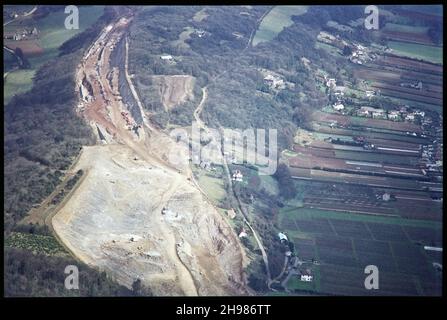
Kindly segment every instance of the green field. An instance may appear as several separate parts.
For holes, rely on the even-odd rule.
[[[443,10],[442,5],[403,5],[402,8],[406,10],[417,12],[421,13],[434,15],[438,16],[442,16]]]
[[[252,44],[254,46],[261,42],[269,41],[273,39],[285,28],[293,24],[291,17],[301,15],[307,12],[308,8],[307,6],[275,6],[263,19],[253,39]]]
[[[423,26],[413,26],[401,24],[391,23],[386,23],[385,27],[383,29],[384,31],[397,32],[401,32],[419,34],[425,34],[428,30],[430,28]]]
[[[213,171],[209,171],[198,168],[194,168],[194,174],[197,178],[197,181],[200,186],[206,193],[209,198],[215,202],[215,204],[219,204],[225,197],[226,193],[223,181],[220,177],[222,175],[223,169],[222,167],[216,166]]]
[[[441,47],[432,46],[410,43],[395,41],[388,41],[388,45],[393,51],[393,53],[400,55],[435,63],[442,63],[443,57],[443,48]]]
[[[79,8],[79,30],[69,30],[64,27],[64,22],[67,15],[62,11],[54,12],[43,18],[36,21],[32,19],[26,19],[15,21],[4,27],[4,32],[12,32],[18,28],[29,28],[36,27],[40,33],[38,41],[39,46],[44,50],[43,54],[37,56],[29,57],[29,61],[32,69],[15,71],[7,76],[4,85],[4,104],[8,103],[12,97],[16,94],[25,92],[32,88],[32,80],[35,73],[43,64],[58,56],[58,47],[72,37],[90,27],[102,14],[105,6],[97,6],[79,7]]]
[[[347,212],[324,210],[309,208],[303,208],[285,207],[280,210],[280,220],[286,217],[298,219],[324,218],[333,219],[357,221],[379,223],[383,223],[404,226],[425,227],[429,227],[435,229],[441,229],[443,225],[439,222],[426,220],[419,220],[396,217],[389,217],[368,215],[354,214]]]

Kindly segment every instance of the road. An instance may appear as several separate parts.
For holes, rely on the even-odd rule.
[[[238,209],[242,215],[244,222],[249,228],[261,252],[267,275],[267,284],[269,288],[273,280],[272,281],[269,265],[268,256],[260,238],[255,229],[253,228],[248,220],[248,215],[238,195],[234,190],[230,172],[226,158],[219,142],[217,146],[222,157],[222,161],[223,165],[231,192],[234,196],[238,204]],[[204,107],[207,97],[207,93],[208,85],[202,88],[202,98],[194,112],[194,118],[200,128],[204,129],[206,133],[210,133],[207,127],[200,117]],[[256,26],[252,32],[246,46],[239,55],[240,57],[250,46],[253,38],[259,25],[264,17],[272,9],[268,9],[258,20]],[[224,71],[213,78],[210,83],[214,83],[222,76],[231,70],[233,68],[229,68]],[[221,126],[218,130],[223,134],[223,129]]]
[[[251,225],[248,220],[248,216],[238,195],[234,190],[230,172],[226,158],[219,142],[217,145],[219,152],[222,156],[222,161],[225,173],[226,172],[229,188],[234,196],[238,204],[238,209],[242,215],[243,219],[245,223],[249,228],[253,235],[258,246],[261,251],[262,257],[266,269],[268,282],[269,287],[272,281],[269,267],[268,256],[260,238],[255,230]],[[200,102],[194,112],[194,117],[199,127],[203,129],[208,135],[209,133],[208,128],[202,120],[201,121],[200,115],[204,107],[207,97],[207,87],[202,87],[202,98]],[[223,133],[222,127],[220,129],[221,133]]]
[[[23,17],[26,17],[33,14],[37,9],[37,6],[35,6],[28,12],[26,12],[22,15],[21,16],[19,15],[15,18],[4,23],[3,26],[5,26]]]

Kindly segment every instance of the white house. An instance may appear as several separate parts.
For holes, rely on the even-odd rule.
[[[373,112],[377,110],[376,109],[371,107],[366,106],[359,108],[358,114],[364,116],[368,116],[372,115]]]
[[[372,117],[375,118],[380,118],[384,116],[385,112],[383,109],[375,109],[372,113]]]
[[[396,111],[392,111],[388,113],[388,119],[393,120],[397,120],[399,117],[399,113]]]
[[[336,102],[338,103],[333,104],[333,109],[339,111],[343,110],[344,109],[344,105],[342,103]]]
[[[302,281],[309,282],[313,281],[313,276],[309,275],[301,275],[300,280]]]
[[[243,174],[238,170],[237,170],[233,173],[232,178],[233,181],[237,181],[242,182],[243,180]]]
[[[366,93],[366,97],[369,97],[367,98],[374,96],[375,92],[370,90],[368,90],[364,93]]]
[[[239,237],[240,238],[244,238],[248,236],[248,235],[245,231],[244,229],[240,232]]]
[[[280,232],[279,231],[278,236],[281,242],[282,241],[288,241],[288,239],[286,235],[284,233]]]
[[[336,85],[336,79],[332,78],[329,78],[326,83],[327,86],[330,87],[335,87]]]
[[[161,59],[167,61],[172,61],[173,59],[174,58],[170,55],[164,55],[160,56]]]
[[[284,88],[284,81],[280,78],[277,76],[273,76],[275,75],[268,74],[265,78],[264,76],[264,81],[273,89],[280,89]]]

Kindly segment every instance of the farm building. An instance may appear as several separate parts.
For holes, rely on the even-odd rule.
[[[278,236],[281,242],[284,241],[288,241],[288,239],[286,235],[284,233],[280,232],[279,231]]]
[[[396,120],[399,119],[399,112],[397,111],[390,111],[388,114],[388,119],[392,120]]]
[[[170,55],[163,55],[159,57],[161,58],[160,59],[164,60],[165,61],[172,61],[173,59],[174,58]]]
[[[339,111],[343,110],[344,109],[344,105],[341,103],[338,102],[333,104],[333,109]]]
[[[233,173],[232,178],[233,181],[237,181],[242,182],[243,180],[243,174],[238,170],[237,170]]]
[[[239,234],[239,238],[246,238],[248,235],[245,230],[246,229],[242,229],[242,230]]]
[[[368,90],[364,93],[366,93],[366,97],[369,97],[367,98],[374,96],[375,95],[375,91],[369,90]]]
[[[195,32],[199,38],[201,38],[205,36],[206,34],[206,32],[204,30],[200,29],[196,30],[195,31]]]
[[[385,110],[381,109],[375,109],[372,113],[372,117],[375,118],[383,118],[385,115]]]
[[[309,275],[301,275],[300,278],[300,280],[305,282],[309,282],[313,281],[313,276]]]
[[[371,116],[374,111],[376,111],[376,109],[371,107],[363,106],[365,107],[361,107],[358,111],[358,115],[363,116]]]
[[[270,88],[275,89],[284,89],[285,87],[284,81],[279,77],[274,75],[268,74],[265,78],[264,76],[264,81],[268,84]]]
[[[326,83],[326,86],[331,88],[336,86],[336,79],[332,78],[329,78]]]

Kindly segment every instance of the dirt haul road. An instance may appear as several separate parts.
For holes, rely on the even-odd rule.
[[[78,107],[78,112],[90,124],[97,135],[98,145],[85,147],[83,152],[74,170],[84,169],[87,173],[82,182],[51,221],[58,237],[73,254],[85,263],[105,271],[119,282],[129,287],[138,278],[151,289],[154,295],[227,295],[247,293],[243,275],[244,253],[235,233],[216,209],[208,202],[189,178],[191,174],[186,146],[182,148],[166,134],[153,128],[143,113],[140,124],[135,119],[135,109],[131,112],[118,91],[117,80],[120,70],[111,66],[111,54],[125,34],[130,19],[122,18],[117,22],[104,28],[100,36],[86,53],[77,73],[76,81],[81,98]],[[131,91],[142,113],[141,103],[133,86],[129,83]],[[173,153],[180,155],[181,162],[169,162]],[[128,83],[131,78],[127,73],[127,49],[124,70]]]

